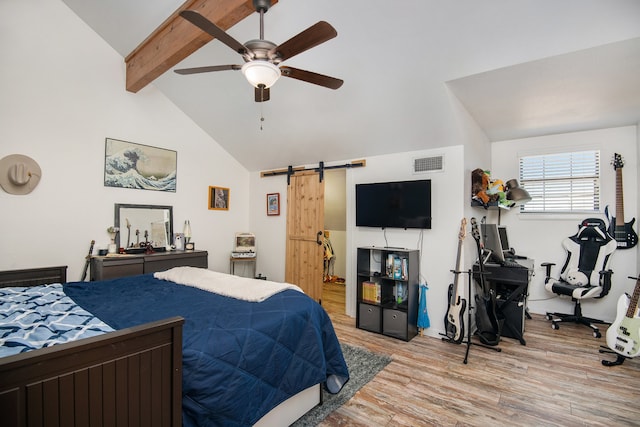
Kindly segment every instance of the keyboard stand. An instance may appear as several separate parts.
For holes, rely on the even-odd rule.
[[[523,258],[521,267],[508,267],[498,264],[485,264],[485,270],[491,273],[486,279],[489,283],[490,287],[495,290],[498,297],[496,310],[499,320],[502,321],[502,336],[504,337],[517,339],[522,345],[527,345],[524,336],[524,319],[529,317],[526,306],[526,298],[528,294],[528,287],[530,275],[534,265],[530,268],[523,264],[532,264],[532,260]],[[474,272],[478,272],[478,266],[474,264]]]

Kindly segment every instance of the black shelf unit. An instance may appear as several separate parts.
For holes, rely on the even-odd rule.
[[[408,341],[417,335],[418,298],[419,292],[419,251],[399,248],[367,247],[359,247],[357,251],[357,304],[356,327],[365,330]]]

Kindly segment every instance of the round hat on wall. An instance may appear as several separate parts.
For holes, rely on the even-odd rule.
[[[37,162],[28,156],[17,154],[12,154],[0,159],[0,185],[8,194],[23,195],[29,194],[39,183],[41,176],[41,169]]]

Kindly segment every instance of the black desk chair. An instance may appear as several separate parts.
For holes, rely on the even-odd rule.
[[[565,239],[562,244],[567,252],[567,258],[558,279],[551,277],[551,268],[555,263],[541,263],[546,269],[545,289],[561,296],[570,296],[574,304],[574,314],[556,313],[546,313],[547,319],[552,321],[552,329],[559,329],[559,322],[574,322],[588,326],[592,329],[594,337],[601,338],[601,333],[595,324],[604,322],[598,319],[589,318],[582,315],[581,300],[589,298],[601,298],[607,295],[610,289],[612,271],[607,269],[607,264],[611,255],[617,247],[617,242],[607,233],[604,221],[596,218],[591,218],[583,220],[576,234]]]

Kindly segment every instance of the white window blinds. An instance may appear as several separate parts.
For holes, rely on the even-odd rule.
[[[551,213],[598,212],[600,207],[600,151],[582,151],[578,152],[561,153],[520,157],[520,183],[528,191],[532,198],[530,202],[521,206],[521,212]]]

